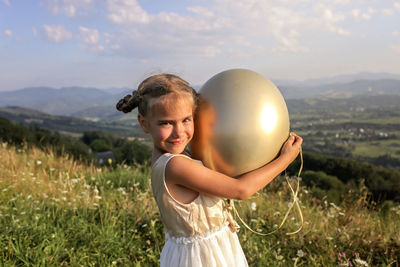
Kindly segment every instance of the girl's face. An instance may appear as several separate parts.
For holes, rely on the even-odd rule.
[[[138,119],[141,126],[145,133],[149,133],[152,137],[155,148],[163,153],[168,152],[174,154],[179,154],[183,152],[185,148],[192,138],[194,133],[193,114],[193,100],[189,97],[183,96],[181,95],[173,100],[161,101],[155,98],[149,100],[150,109],[148,113],[145,117],[139,114]]]

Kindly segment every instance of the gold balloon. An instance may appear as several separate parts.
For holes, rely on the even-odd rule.
[[[195,132],[190,145],[190,150],[193,158],[202,160],[205,166],[233,177],[263,166],[278,156],[282,146],[289,136],[289,116],[286,104],[282,95],[274,84],[256,72],[244,69],[232,69],[220,73],[214,76],[203,85],[199,92],[201,97],[195,116]]]

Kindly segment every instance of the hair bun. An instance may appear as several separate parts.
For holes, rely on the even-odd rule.
[[[116,109],[125,113],[131,112],[130,111],[134,108],[131,108],[129,103],[131,102],[132,95],[128,94],[130,95],[126,95],[124,98],[120,99],[116,106]]]
[[[139,91],[137,90],[136,90],[132,92],[132,95],[126,95],[123,99],[119,100],[119,101],[116,106],[117,110],[127,113],[131,111],[138,106],[141,99],[142,98]]]

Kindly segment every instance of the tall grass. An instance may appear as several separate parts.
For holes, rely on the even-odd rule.
[[[150,169],[142,166],[119,166],[115,169],[99,168],[82,164],[66,156],[58,157],[50,149],[46,152],[36,149],[18,149],[3,143],[0,147],[0,262],[7,266],[157,266],[164,241],[164,231],[149,185]],[[341,206],[314,198],[306,188],[301,189],[300,199],[305,221],[303,230],[297,235],[288,236],[284,234],[295,229],[300,225],[296,214],[290,215],[285,227],[272,235],[264,237],[253,234],[242,227],[239,233],[241,243],[251,266],[367,266],[400,266],[400,208],[398,204],[390,203],[380,209],[367,201],[368,193],[364,187],[357,192],[349,192]],[[281,180],[275,179],[258,197],[237,204],[238,210],[251,227],[266,232],[275,228],[281,221],[290,201],[289,190]]]

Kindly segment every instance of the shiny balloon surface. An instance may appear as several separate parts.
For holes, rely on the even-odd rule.
[[[199,92],[201,97],[195,116],[195,133],[190,145],[192,157],[202,161],[207,167],[234,177],[262,166],[271,161],[279,155],[282,146],[289,136],[289,116],[286,104],[282,95],[274,84],[256,72],[244,69],[233,69],[215,75],[203,85]]]

